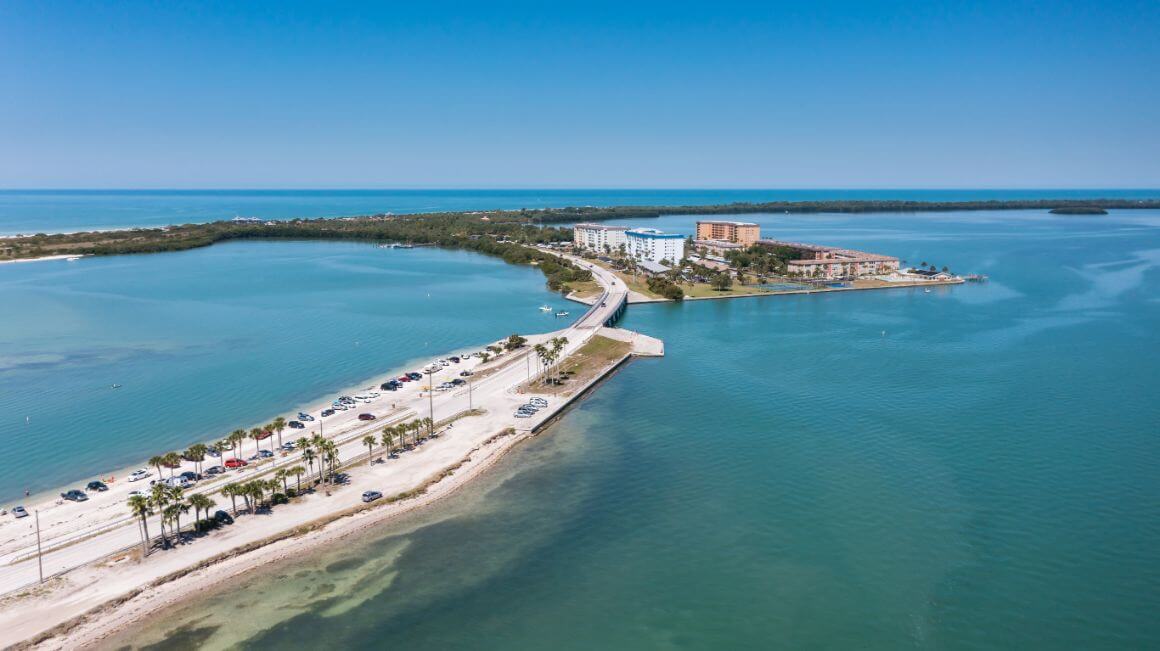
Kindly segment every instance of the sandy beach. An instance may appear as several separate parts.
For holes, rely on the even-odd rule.
[[[0,642],[45,648],[88,648],[147,614],[276,557],[285,557],[365,529],[448,495],[495,462],[502,454],[552,421],[565,407],[632,354],[661,355],[664,345],[644,335],[602,327],[625,298],[624,285],[597,272],[606,290],[605,299],[565,330],[529,336],[527,346],[484,363],[474,356],[441,369],[434,377],[435,383],[453,378],[456,371],[471,369],[473,385],[430,394],[413,385],[399,392],[383,392],[363,406],[324,419],[317,413],[325,404],[306,409],[316,416],[309,429],[284,431],[283,441],[319,431],[337,444],[347,483],[305,494],[288,504],[276,506],[269,516],[242,514],[235,524],[141,559],[139,521],[129,516],[125,504],[130,490],[148,489],[147,482],[127,483],[120,472],[105,492],[91,493],[89,502],[77,504],[57,499],[28,504],[39,511],[46,583],[38,585],[35,531],[31,517],[4,521],[0,529]],[[576,353],[597,334],[628,342],[630,352],[604,364],[564,392],[546,393],[550,406],[530,418],[516,419],[514,409],[527,401],[528,379],[538,371],[531,346],[555,336],[566,336],[565,358]],[[379,432],[383,426],[427,416],[432,411],[440,425],[436,436],[394,458],[386,458],[380,446],[371,465],[362,437]],[[191,491],[213,496],[224,483],[271,475],[275,469],[302,463],[296,452],[203,481]],[[381,491],[386,498],[367,505],[360,498],[365,490]],[[374,421],[360,421],[357,414],[366,410],[377,415]],[[229,508],[230,499],[216,494],[217,508]],[[246,442],[237,456],[248,458],[252,442]],[[271,436],[261,447],[274,448],[277,438]],[[150,520],[150,534],[157,535],[159,522]],[[187,462],[175,472],[194,468]]]

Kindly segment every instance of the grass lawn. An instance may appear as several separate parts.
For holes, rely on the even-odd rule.
[[[571,282],[567,285],[575,295],[580,298],[595,298],[601,295],[603,291],[601,286],[594,280],[579,282]]]
[[[734,283],[730,290],[723,291],[719,291],[715,289],[710,285],[706,283],[698,283],[691,287],[686,284],[680,285],[685,293],[686,297],[692,298],[726,296],[737,296],[773,293],[768,290],[757,286],[745,286]]]
[[[533,379],[530,383],[526,382],[520,386],[520,392],[554,395],[569,395],[595,377],[610,365],[620,360],[631,351],[631,343],[596,335],[577,351],[560,362],[552,374],[558,374],[561,380],[561,384],[546,384],[543,377]]]

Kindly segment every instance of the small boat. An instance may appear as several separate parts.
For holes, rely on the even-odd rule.
[[[924,293],[929,293],[932,291],[928,288],[925,288],[924,291]]]
[[[554,309],[550,306],[546,305],[541,305],[538,309],[543,312],[550,312]]]
[[[122,385],[118,384],[112,384],[110,388],[114,389],[121,388]]]
[[[569,316],[569,312],[565,311],[560,311],[555,313],[556,318],[557,317],[564,317]]]

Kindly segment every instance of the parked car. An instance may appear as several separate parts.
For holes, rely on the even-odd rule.
[[[461,358],[457,356],[453,356],[449,358],[451,362],[455,363],[457,364],[461,362]]]
[[[225,460],[224,465],[226,468],[231,469],[239,468],[248,465],[246,461],[236,458],[230,458]]]
[[[205,470],[206,475],[216,475],[225,472],[225,468],[220,465],[214,465]]]
[[[460,386],[466,384],[466,380],[465,380],[461,378],[456,378],[452,380],[449,383],[455,386]]]
[[[189,488],[192,484],[189,480],[182,476],[175,476],[165,480],[165,483],[170,486],[176,488],[183,488],[181,489]]]
[[[530,403],[541,407],[545,407],[548,405],[548,401],[546,399],[538,397],[532,397],[529,401]]]
[[[25,517],[29,515],[25,507],[21,506],[15,506],[11,511],[12,515],[17,519]]]
[[[137,469],[131,473],[128,477],[128,481],[133,482],[139,481],[147,478],[152,475],[148,470],[144,469]]]
[[[321,413],[322,418],[323,417],[327,417],[331,416],[335,414],[335,410],[333,409],[324,409]]]
[[[294,450],[296,446],[294,442],[287,442],[280,446],[283,451],[289,452]]]
[[[213,447],[209,447],[206,454],[211,457],[217,458],[221,456],[221,452]]]
[[[128,493],[128,497],[150,497],[145,491],[139,490],[133,490]]]
[[[226,511],[222,510],[217,510],[213,515],[213,519],[219,523],[227,525],[233,524],[234,520]]]
[[[459,373],[460,376],[464,377],[468,377],[474,374],[473,373],[473,372],[468,370],[464,370]]]
[[[91,491],[103,492],[108,490],[108,486],[99,480],[95,480],[88,483],[85,489]]]
[[[407,375],[411,378],[411,380],[417,381],[422,379],[422,374],[418,372],[412,372]]]
[[[260,449],[257,455],[261,458],[271,458],[275,456],[271,450],[265,449]]]
[[[87,501],[88,497],[84,492],[78,489],[74,489],[60,494],[63,499],[71,501],[80,502]]]
[[[290,420],[287,424],[288,427],[292,429],[305,429],[305,425],[301,422],[294,420]]]
[[[381,498],[383,496],[381,492],[377,491],[367,491],[362,494],[362,501],[368,503]]]
[[[377,419],[373,414],[369,413],[362,413],[357,416],[360,421],[369,421]]]
[[[530,418],[532,414],[527,412],[522,411],[518,411],[513,415],[517,418]]]
[[[203,477],[197,473],[193,471],[186,471],[179,474],[179,476],[184,478],[189,481],[193,482],[200,481]]]

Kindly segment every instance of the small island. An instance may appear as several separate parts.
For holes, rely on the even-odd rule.
[[[1107,215],[1107,210],[1097,206],[1065,206],[1063,207],[1056,207],[1049,211],[1051,214],[1066,215]]]

